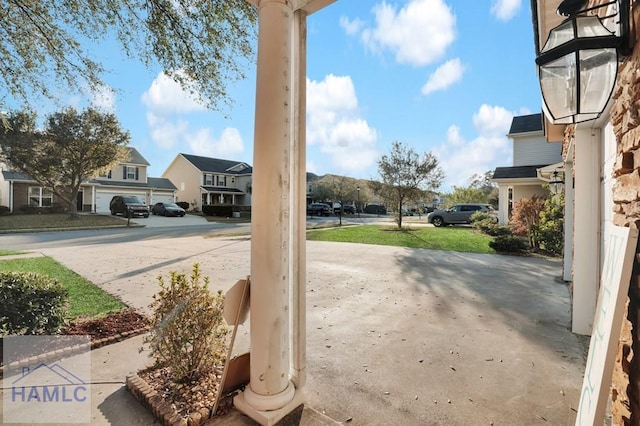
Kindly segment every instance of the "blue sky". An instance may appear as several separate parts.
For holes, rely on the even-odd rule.
[[[534,61],[533,33],[529,3],[521,0],[409,0],[405,1],[339,0],[308,17],[308,39],[307,170],[319,174],[332,173],[367,179],[378,177],[376,162],[381,154],[388,153],[392,141],[400,141],[421,153],[431,151],[437,156],[446,176],[441,190],[448,193],[453,185],[466,185],[470,176],[512,164],[512,149],[507,134],[513,116],[540,112],[541,102]],[[247,68],[248,79],[229,86],[234,105],[223,113],[205,110],[158,70],[147,69],[106,45],[99,53],[109,71],[104,80],[115,88],[114,92],[68,95],[60,103],[81,107],[90,103],[115,113],[132,136],[131,142],[150,163],[149,176],[160,176],[179,152],[242,161],[253,164],[253,123],[256,67]]]

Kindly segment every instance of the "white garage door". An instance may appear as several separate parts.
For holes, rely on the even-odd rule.
[[[168,193],[154,192],[151,198],[152,199],[150,205],[154,205],[155,203],[162,202],[174,202],[174,198],[173,193]]]
[[[110,213],[109,204],[113,196],[118,195],[133,195],[138,196],[141,200],[146,201],[146,195],[144,192],[140,193],[136,193],[121,191],[117,192],[105,191],[96,191],[96,213]]]

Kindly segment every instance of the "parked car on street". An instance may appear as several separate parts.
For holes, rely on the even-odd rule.
[[[337,206],[334,205],[334,214],[339,215],[342,213],[345,214],[355,214],[356,211],[354,206],[350,205],[348,205],[340,206],[339,203],[335,203],[339,205]]]
[[[437,227],[439,227],[451,224],[471,224],[471,216],[476,212],[482,212],[487,213],[498,222],[498,216],[496,211],[490,204],[474,203],[467,203],[463,204],[457,204],[445,210],[435,210],[427,215],[427,221]]]
[[[121,214],[125,217],[141,216],[148,218],[150,214],[149,206],[145,204],[142,200],[136,196],[127,196],[117,195],[112,198],[110,202],[110,209],[111,215]]]
[[[151,213],[155,215],[170,216],[177,216],[181,217],[185,216],[186,212],[183,208],[172,202],[157,202],[151,209]]]
[[[307,215],[314,216],[330,216],[332,211],[331,207],[327,204],[323,203],[312,203],[307,206]]]

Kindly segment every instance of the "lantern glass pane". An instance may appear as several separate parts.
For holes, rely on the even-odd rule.
[[[574,38],[573,22],[570,20],[563,23],[551,30],[548,37],[547,41],[545,45],[541,51],[543,53],[552,49],[558,46],[566,43]]]
[[[598,49],[584,50],[579,52],[580,94],[579,114],[598,114],[604,110],[612,92],[615,81],[617,70],[617,56],[615,48]]]
[[[546,105],[555,120],[574,115],[577,111],[577,91],[575,78],[576,70],[576,54],[569,54],[560,58],[545,65],[539,67],[539,76],[542,94]]]
[[[579,38],[590,37],[600,37],[611,36],[613,33],[606,28],[602,23],[600,19],[596,16],[583,16],[576,18],[577,35]]]

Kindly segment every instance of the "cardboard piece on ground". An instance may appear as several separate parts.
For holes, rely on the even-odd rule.
[[[576,426],[588,426],[602,424],[605,416],[613,370],[619,338],[637,244],[638,236],[638,230],[610,225],[605,228],[605,255],[595,316],[595,320],[592,331],[579,406],[576,418]]]
[[[242,324],[245,322],[249,312],[249,285],[248,287],[249,278],[244,280],[240,280],[225,294],[225,298],[223,310],[223,315],[226,321],[230,325],[235,325]]]
[[[234,344],[238,326],[244,322],[248,313],[249,305],[250,277],[239,281],[226,293],[223,311],[223,315],[228,324],[233,325],[233,330],[226,357],[224,369],[215,403],[210,416],[215,416],[221,397],[226,394],[231,389],[237,388],[245,384],[249,383],[250,371],[250,354],[248,353],[235,357],[231,359]]]

